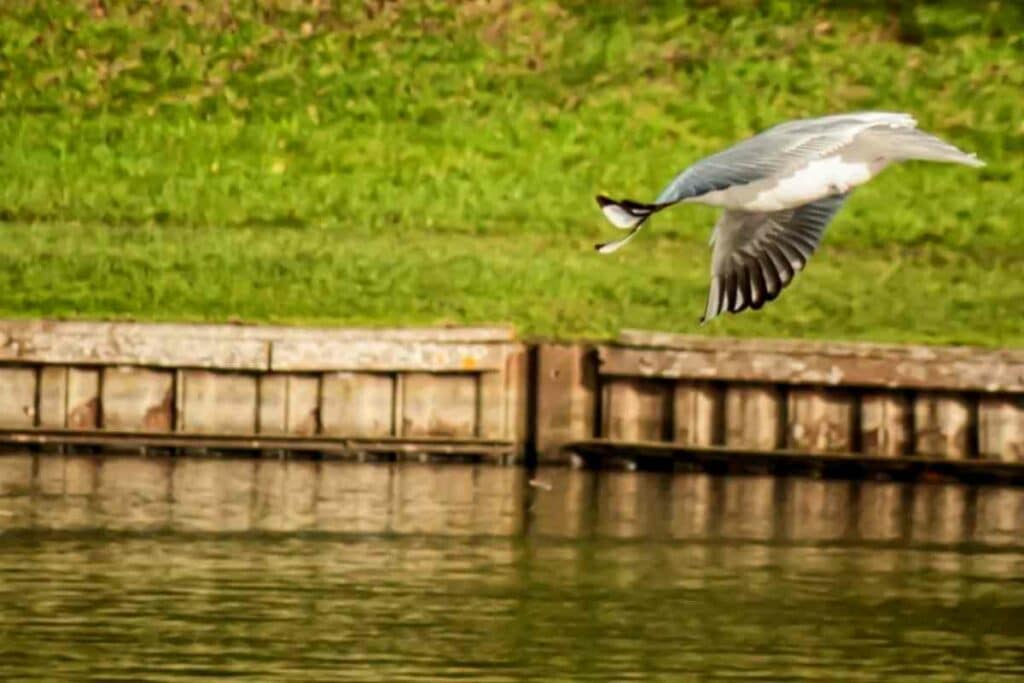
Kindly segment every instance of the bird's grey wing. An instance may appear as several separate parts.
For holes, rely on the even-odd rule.
[[[846,147],[862,132],[873,127],[896,128],[913,128],[917,123],[909,115],[884,112],[863,112],[792,121],[780,124],[744,141],[695,163],[674,178],[662,191],[656,200],[656,204],[672,203],[711,192],[783,175],[802,166],[808,162],[830,155]]]
[[[826,228],[849,193],[828,197],[794,209],[770,213],[754,213],[726,210],[715,226],[712,236],[713,251],[711,280],[705,312],[701,322],[706,322],[726,311],[736,313],[747,308],[760,309],[766,302],[774,300],[804,266],[819,244]]]
[[[877,126],[861,131],[843,154],[852,158],[869,159],[881,157],[894,161],[920,160],[961,164],[974,167],[980,167],[986,165],[975,154],[965,152],[933,135],[914,128],[895,128]]]
[[[849,142],[849,136],[842,134],[808,134],[796,132],[777,135],[759,135],[697,162],[681,173],[666,186],[656,199],[655,204],[673,203],[712,192],[779,176],[810,161],[827,155]]]

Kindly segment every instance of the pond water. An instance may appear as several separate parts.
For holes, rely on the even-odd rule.
[[[1024,676],[1024,493],[1017,489],[685,474],[518,469],[484,466],[11,454],[0,457],[0,680],[187,680],[222,676],[273,681],[752,680],[1017,681]]]

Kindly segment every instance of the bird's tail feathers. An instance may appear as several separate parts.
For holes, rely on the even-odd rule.
[[[615,200],[603,195],[598,195],[596,200],[604,215],[615,227],[625,230],[633,229],[654,213],[664,207],[660,205],[643,203],[628,199]]]
[[[655,213],[669,206],[669,204],[655,204],[643,203],[628,199],[614,200],[606,196],[600,195],[595,198],[606,218],[617,228],[631,231],[624,237],[615,241],[595,245],[595,249],[600,253],[605,254],[612,253],[628,243],[650,217]]]

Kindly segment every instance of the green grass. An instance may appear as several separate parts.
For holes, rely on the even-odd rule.
[[[1012,2],[926,4],[892,17],[881,1],[866,12],[845,2],[815,7],[785,2],[620,3],[611,1],[445,2],[412,2],[274,3],[270,10],[239,2],[106,3],[103,13],[90,2],[4,3],[0,20],[0,316],[275,321],[378,325],[511,322],[526,336],[609,336],[623,326],[715,334],[1023,345],[1024,336],[1024,13]],[[869,107],[910,111],[930,130],[985,158],[984,170],[921,164],[894,168],[857,192],[835,221],[806,272],[772,305],[699,328],[708,271],[707,237],[716,212],[700,207],[674,208],[619,254],[602,258],[590,247],[615,233],[592,204],[595,192],[650,198],[684,165],[782,119]]]

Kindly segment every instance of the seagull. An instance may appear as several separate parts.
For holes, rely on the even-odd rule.
[[[675,176],[652,204],[597,195],[598,206],[613,225],[629,232],[619,240],[596,245],[597,252],[610,254],[629,242],[653,214],[679,203],[699,203],[725,209],[713,229],[710,242],[712,249],[710,285],[702,325],[724,312],[737,313],[748,308],[756,310],[778,297],[815,252],[825,230],[854,188],[868,182],[891,163],[912,160],[954,163],[975,167],[985,166],[981,160],[917,128],[917,122],[910,114],[889,112],[858,112],[790,121],[775,126],[729,148],[701,160]]]

